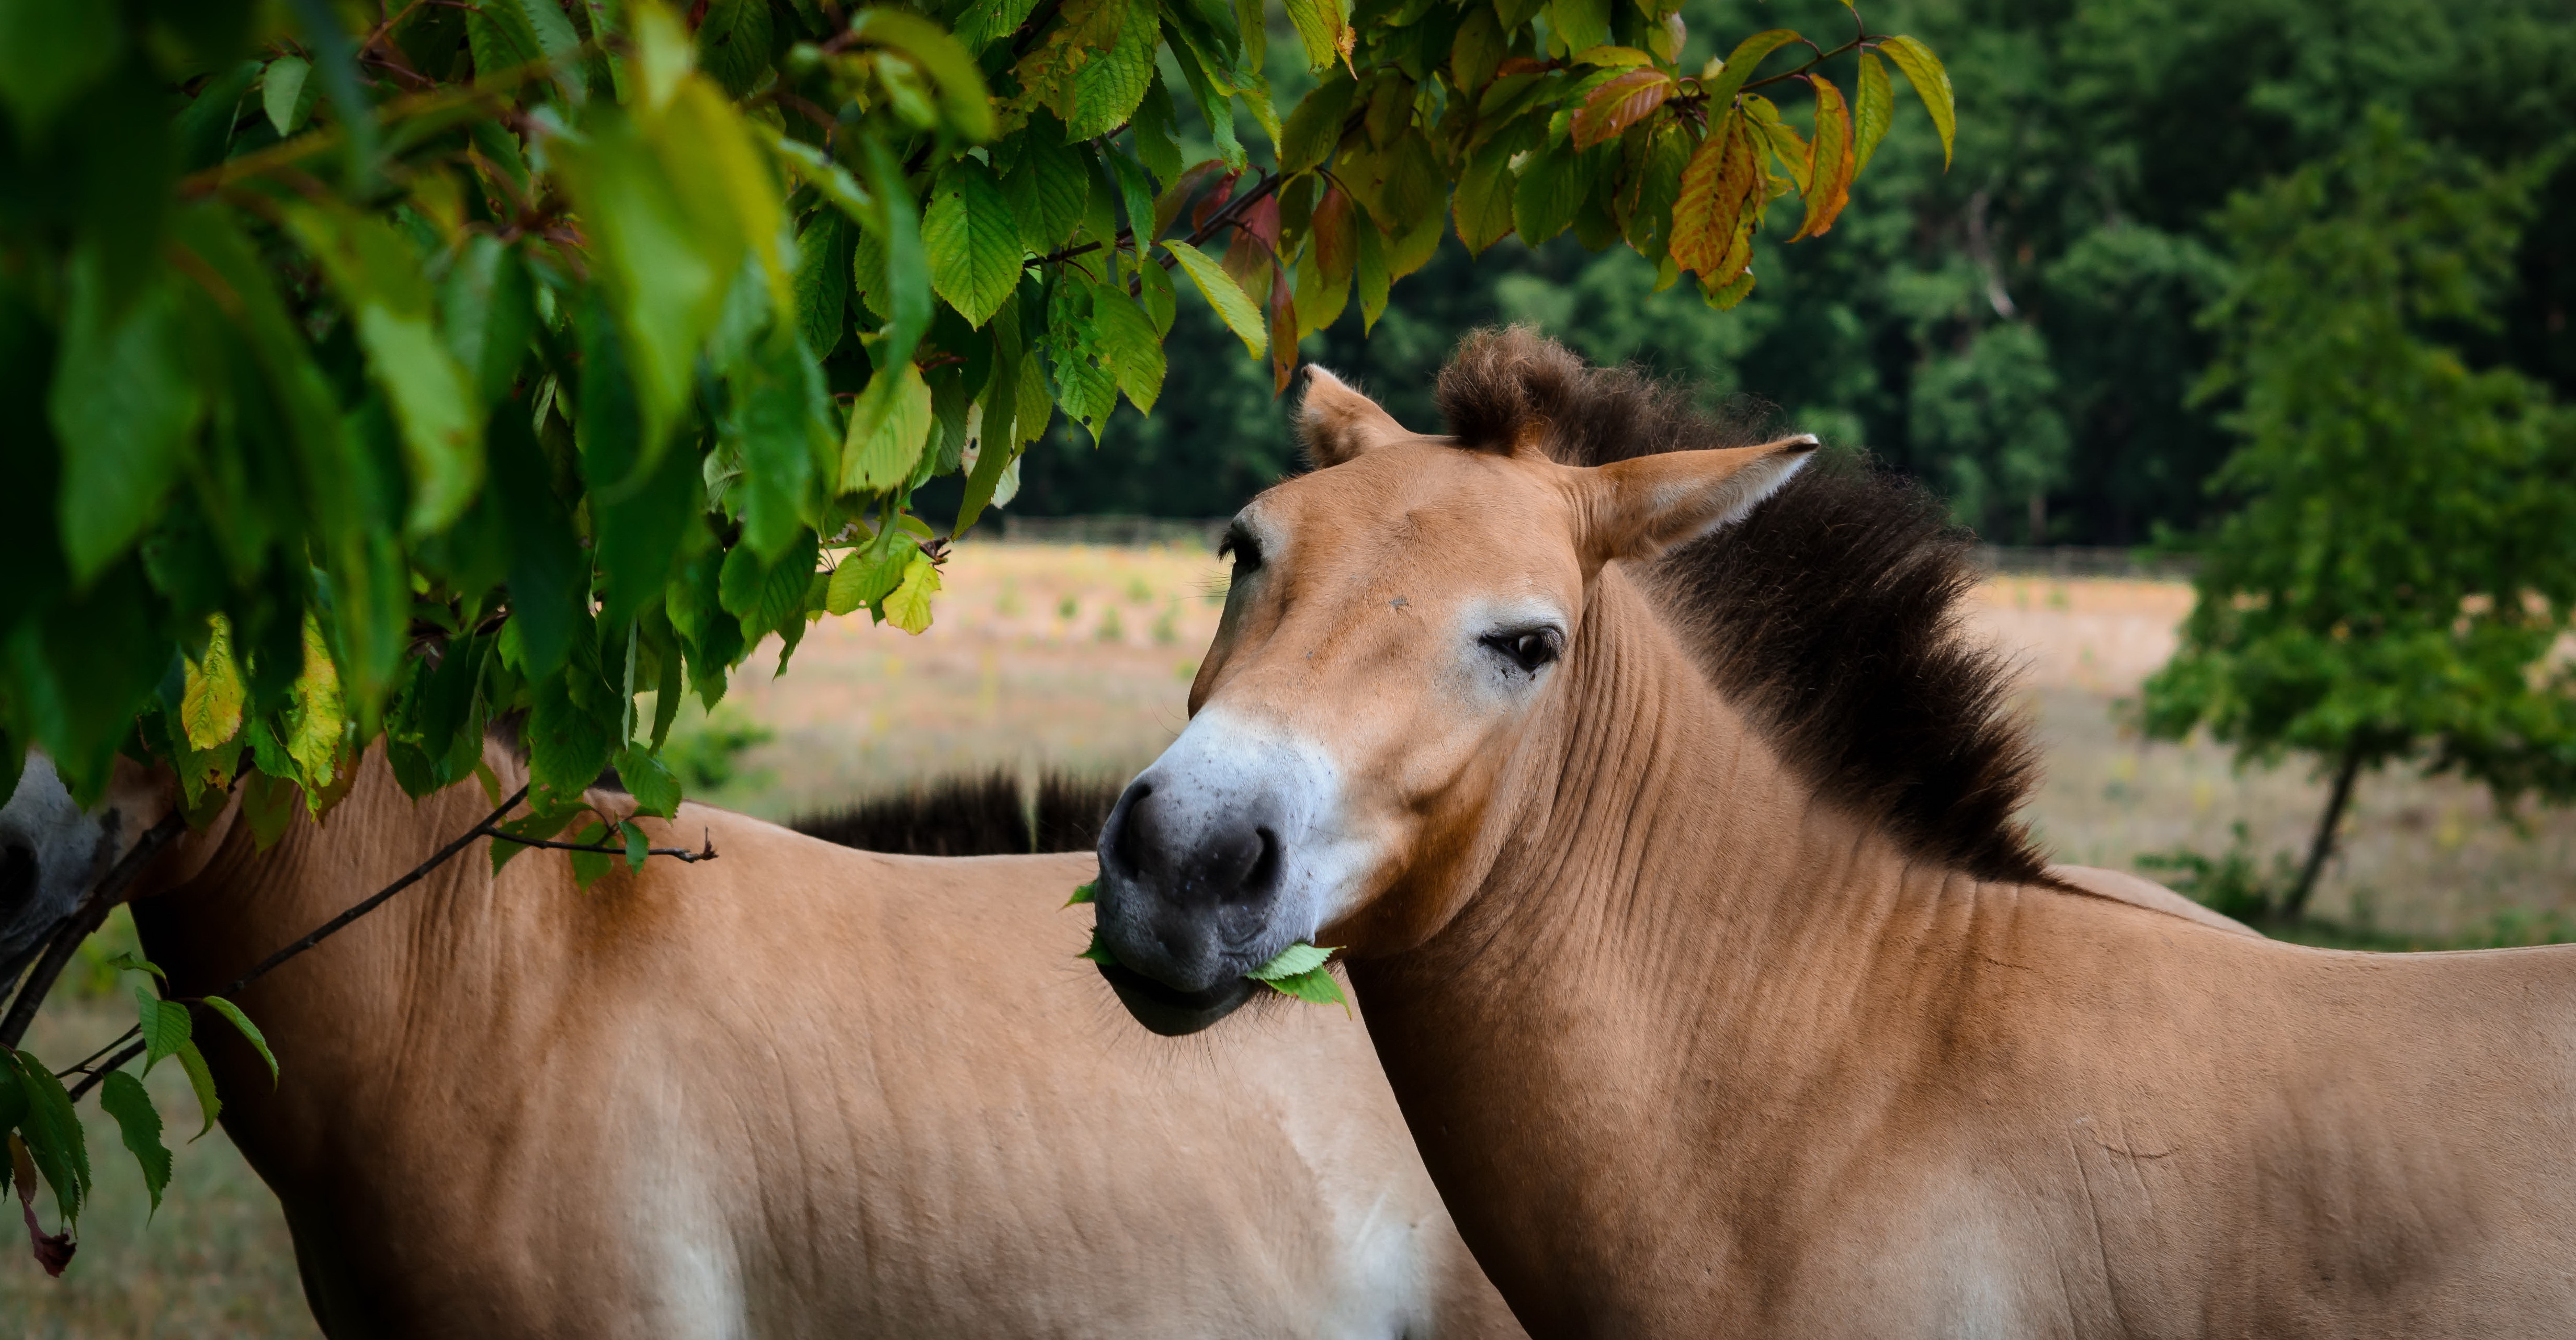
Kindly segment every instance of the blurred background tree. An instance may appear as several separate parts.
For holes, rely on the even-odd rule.
[[[2204,725],[2248,762],[2272,763],[2290,751],[2313,756],[2331,782],[2304,864],[2272,912],[2288,921],[2301,917],[2359,777],[2396,761],[2461,774],[2490,788],[2502,807],[2526,792],[2576,799],[2576,670],[2561,643],[2576,627],[2576,418],[2540,379],[2512,367],[2471,368],[2459,341],[2496,332],[2498,296],[2512,280],[2516,239],[2530,215],[2531,184],[2552,162],[2492,169],[2410,138],[2396,113],[2375,109],[2349,148],[2233,200],[2217,221],[2234,254],[2233,278],[2206,321],[2222,343],[2194,403],[2225,406],[2219,423],[2244,440],[2211,479],[2216,496],[2237,506],[2209,535],[2181,651],[2144,686],[2143,717],[2150,734],[2179,740]]]
[[[1436,426],[1429,381],[1458,332],[1481,323],[1533,320],[1595,359],[1635,359],[1700,382],[1711,397],[1754,393],[1830,439],[1862,445],[1958,499],[1963,515],[1997,541],[2132,545],[2195,532],[2214,512],[2203,483],[2230,449],[2218,402],[2188,402],[2218,338],[2194,320],[2225,286],[2227,245],[2216,216],[2230,196],[2339,150],[2372,105],[2390,108],[2444,153],[2498,165],[2521,161],[2576,132],[2576,27],[2561,0],[2505,0],[2468,7],[2421,0],[1910,0],[1870,8],[1871,25],[1921,34],[1948,60],[1962,109],[1952,170],[1921,118],[1899,118],[1832,234],[1760,258],[1760,287],[1732,312],[1712,312],[1685,291],[1649,295],[1653,270],[1618,248],[1591,254],[1569,235],[1533,250],[1508,240],[1471,264],[1453,243],[1407,283],[1404,301],[1363,340],[1355,312],[1304,343],[1305,356],[1365,380],[1409,424]],[[1016,511],[1223,515],[1295,458],[1284,415],[1246,361],[1214,351],[1172,383],[1151,418],[1125,417],[1099,445],[1063,429],[1032,449]],[[2490,297],[2494,323],[2447,336],[2472,367],[2514,366],[2567,398],[2576,395],[2576,228],[2527,229]],[[1832,0],[1690,0],[1685,66],[1707,55],[1706,40],[1778,24],[1825,30]],[[2576,218],[2576,160],[2533,185],[2534,218]],[[2005,445],[1976,428],[2000,413],[2030,413],[2043,432]],[[1184,308],[1175,348],[1220,349],[1214,322]],[[2064,426],[2063,455],[2047,447],[2050,423]],[[1274,86],[1291,86],[1273,43]]]

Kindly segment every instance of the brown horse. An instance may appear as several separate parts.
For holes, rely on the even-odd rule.
[[[1206,1022],[1244,992],[1236,975],[1298,939],[1343,946],[1383,1064],[1461,1231],[1536,1335],[2060,1336],[2576,1335],[2576,949],[2377,956],[2277,944],[2186,909],[2142,880],[2046,868],[2013,818],[2033,770],[1995,661],[1963,641],[1956,602],[1975,577],[1931,501],[1789,441],[1731,447],[1656,387],[1515,332],[1472,340],[1439,382],[1451,438],[1412,435],[1354,392],[1319,377],[1304,409],[1317,471],[1264,493],[1234,523],[1235,582],[1180,739],[1130,787],[1102,840],[1101,920],[1130,1009],[1162,1029]]]
[[[718,861],[615,871],[581,893],[559,853],[522,853],[496,879],[480,843],[368,918],[259,981],[238,1002],[263,1025],[283,1070],[279,1082],[229,1034],[208,1042],[229,1133],[284,1205],[310,1300],[326,1334],[348,1336],[1502,1336],[1519,1332],[1467,1253],[1425,1175],[1359,1026],[1337,1010],[1281,1009],[1252,1038],[1175,1049],[1128,1033],[1079,953],[1087,917],[1057,910],[1094,868],[1090,854],[938,860],[854,852],[730,813],[689,804],[672,823],[645,822],[657,844],[715,845]],[[476,825],[488,802],[470,785],[411,802],[372,753],[340,807],[261,852],[231,813],[172,845],[137,886],[136,925],[179,996],[212,990]],[[0,829],[89,860],[158,822],[172,797],[137,771],[93,818],[22,790]],[[526,770],[496,743],[485,760],[512,787]],[[53,832],[64,813],[87,825],[84,843]]]

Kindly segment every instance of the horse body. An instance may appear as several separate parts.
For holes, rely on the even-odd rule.
[[[283,1067],[278,1083],[238,1039],[207,1038],[229,1133],[283,1202],[317,1317],[333,1336],[1395,1336],[1511,1334],[1516,1328],[1457,1240],[1369,1056],[1363,1028],[1337,1011],[1283,1010],[1242,1045],[1157,1044],[1113,1026],[1106,993],[1081,961],[1085,918],[1055,911],[1093,864],[1080,855],[933,860],[857,853],[692,804],[648,829],[660,845],[714,843],[719,861],[615,871],[580,893],[561,855],[524,852],[496,878],[478,845],[375,914],[242,992]],[[301,821],[264,853],[229,818],[183,842],[135,910],[145,944],[180,996],[211,990],[480,820],[484,801],[467,786],[411,803],[373,754],[324,827]],[[496,747],[486,757],[508,786],[521,770]]]
[[[1446,928],[1410,952],[1351,964],[1386,1071],[1468,1242],[1537,1335],[2084,1335],[2560,1333],[2576,1324],[2564,1250],[2576,1240],[2576,968],[2562,950],[2391,957],[2304,950],[2058,886],[1980,880],[1918,862],[1802,792],[1680,656],[1645,602],[1614,572],[1600,581],[1571,677],[1624,663],[1627,694],[1565,696],[1618,721],[1573,720],[1515,753],[1532,772],[1497,789],[1525,802],[1482,890]],[[1547,766],[1572,755],[1600,768],[1573,784]],[[1658,664],[1673,682],[1642,686],[1639,667]]]
[[[1179,741],[1130,788],[1102,837],[1101,924],[1129,1010],[1158,1030],[1205,1025],[1242,993],[1226,979],[1295,939],[1342,945],[1383,1065],[1460,1230],[1530,1331],[1548,1336],[2278,1336],[2571,1334],[2576,1323],[2576,950],[2381,957],[2274,944],[2122,876],[2045,867],[2011,819],[2033,768],[1993,659],[1960,642],[1954,607],[1974,576],[1932,506],[1850,471],[1787,483],[1812,439],[1714,450],[1662,394],[1515,332],[1471,343],[1440,388],[1459,440],[1413,436],[1355,393],[1319,376],[1304,411],[1320,469],[1258,498],[1236,522],[1237,578]]]

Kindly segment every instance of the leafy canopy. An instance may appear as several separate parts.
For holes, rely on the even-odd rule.
[[[945,545],[914,499],[932,478],[963,476],[955,534],[1016,488],[1018,456],[1060,410],[1097,438],[1118,400],[1151,410],[1184,285],[1286,386],[1299,341],[1357,301],[1370,325],[1451,228],[1473,253],[1508,235],[1626,244],[1723,307],[1751,290],[1754,241],[1777,201],[1802,199],[1794,240],[1829,230],[1894,114],[1893,69],[1921,97],[1947,151],[1955,127],[1947,73],[1923,42],[1866,29],[1828,50],[1785,29],[1757,33],[1693,73],[1677,66],[1685,30],[1670,0],[1282,0],[1314,88],[1282,117],[1264,75],[1269,35],[1259,0],[943,0],[920,8],[795,1],[505,0],[0,2],[0,648],[0,795],[32,745],[86,798],[101,793],[118,752],[173,765],[196,820],[236,798],[261,843],[345,793],[360,753],[381,741],[399,783],[419,795],[480,774],[486,724],[524,713],[531,811],[504,831],[549,840],[580,820],[583,790],[614,765],[644,814],[672,814],[682,783],[660,754],[684,694],[714,706],[756,645],[775,635],[781,672],[811,619],[860,609],[915,634],[934,620]],[[0,1081],[0,1127],[75,1218],[90,1172],[64,1088],[43,1064],[12,1052]],[[260,1043],[237,1009],[137,992],[147,1063],[176,1056],[212,1119],[216,1098],[191,1034],[199,1003]],[[122,1081],[105,1095],[156,1194],[168,1166],[148,1100]],[[645,855],[642,830],[597,816],[574,843]],[[1796,85],[1812,100],[1804,132],[1770,96]],[[1278,983],[1320,995],[1331,983],[1313,966]],[[585,883],[615,852],[574,855]]]
[[[2486,322],[2538,169],[2502,172],[2466,166],[2406,137],[2394,116],[2373,116],[2346,151],[2233,200],[2224,221],[2240,255],[2233,283],[2207,319],[2224,344],[2201,394],[2239,398],[2226,422],[2243,440],[2212,483],[2243,502],[2211,534],[2181,650],[2145,687],[2142,711],[2151,734],[2176,739],[2203,725],[2252,761],[2300,750],[2371,769],[2402,758],[2470,776],[2507,799],[2527,791],[2576,798],[2576,669],[2562,649],[2576,622],[2576,417],[2529,377],[2509,369],[2472,370],[2441,334]]]

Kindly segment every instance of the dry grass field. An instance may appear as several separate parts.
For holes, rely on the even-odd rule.
[[[1198,549],[968,544],[953,559],[933,627],[917,639],[855,617],[824,621],[804,639],[785,678],[771,678],[773,647],[716,711],[717,728],[763,727],[773,738],[742,753],[739,775],[703,798],[778,819],[943,773],[994,768],[1128,774],[1149,760],[1182,726],[1187,684],[1221,605],[1222,568]],[[2258,859],[2302,849],[2323,789],[2300,769],[2238,774],[2223,748],[2144,742],[2120,725],[2116,705],[2167,655],[2190,592],[2175,583],[2003,578],[1982,589],[1973,624],[2024,668],[2021,704],[2044,744],[2049,772],[2029,816],[2061,860],[2128,868],[2139,855],[2184,846],[2217,855],[2240,820]],[[219,1133],[181,1149],[171,1199],[148,1230],[133,1169],[102,1152],[99,1201],[86,1220],[82,1255],[66,1282],[46,1282],[18,1248],[0,1254],[0,1331],[44,1337],[310,1336],[282,1224],[273,1205]],[[2576,814],[2535,811],[2519,829],[2470,787],[2392,775],[2363,782],[2344,851],[2317,895],[2314,911],[2399,944],[2516,943],[2575,935]],[[119,1005],[101,1002],[48,1011],[33,1040],[40,1055],[76,1054],[123,1026]],[[168,1113],[189,1110],[178,1075],[155,1073]],[[711,726],[692,703],[680,728],[704,739]],[[94,1124],[93,1149],[115,1150],[114,1132]]]

